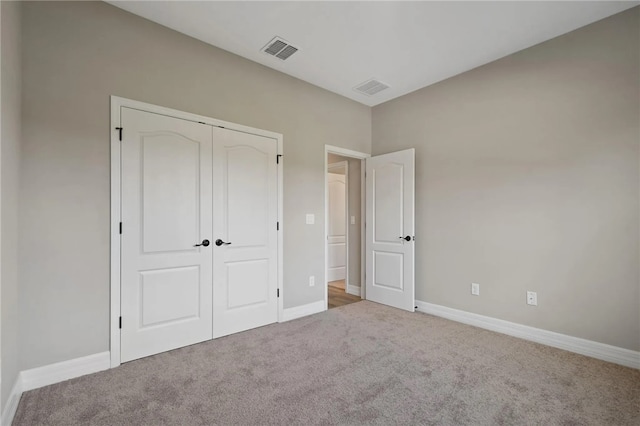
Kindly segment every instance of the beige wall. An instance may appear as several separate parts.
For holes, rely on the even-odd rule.
[[[639,351],[640,347],[639,207],[640,72],[639,7],[373,108],[373,155],[412,147],[416,147],[416,297],[420,300]],[[525,305],[526,290],[538,292],[538,307]],[[480,297],[470,295],[470,283],[481,283]]]
[[[1,96],[0,115],[0,185],[0,269],[1,331],[1,369],[2,385],[0,389],[0,406],[3,412],[10,392],[19,373],[18,355],[18,263],[17,255],[18,233],[18,172],[20,156],[21,122],[21,39],[20,29],[21,17],[20,3],[4,1],[0,3],[0,50],[1,54],[0,89]]]
[[[324,280],[324,145],[338,139],[348,148],[369,153],[371,138],[371,112],[370,108],[200,42],[101,2],[25,2],[23,28],[24,58],[22,195],[20,263],[21,297],[20,309],[22,370],[108,350],[109,312],[109,95],[116,95],[281,133],[284,137],[284,304],[286,309],[324,299],[324,286],[308,287],[308,275]],[[305,225],[305,213],[316,213],[316,225]]]
[[[417,299],[636,350],[640,349],[639,230],[639,84],[638,7],[632,10],[377,107],[373,108],[373,149],[377,154],[415,146],[417,158]],[[14,91],[22,86],[22,136],[20,152],[16,144],[5,147],[5,131],[20,135],[19,115],[13,131],[5,129],[5,103],[10,102],[9,111],[19,111],[20,95],[5,96],[5,33],[12,27],[5,24],[7,3],[2,1],[2,350],[3,402],[17,368],[26,369],[108,350],[109,276],[109,95],[115,95],[235,122],[284,134],[284,264],[284,303],[287,308],[323,300],[324,288],[307,286],[309,274],[324,279],[324,145],[340,139],[342,147],[370,153],[372,136],[371,109],[99,2],[25,2],[22,7],[22,84],[10,84]],[[6,174],[16,173],[20,155],[20,208],[18,270],[5,269],[17,238],[11,208],[18,179],[5,179]],[[525,290],[538,291],[539,307],[524,305]],[[19,320],[20,366],[11,339],[17,338],[15,315]],[[481,283],[481,297],[470,296],[470,282]],[[316,213],[316,226],[304,225],[305,213]],[[11,276],[20,276],[19,298],[16,283]]]
[[[349,197],[348,201],[349,211],[349,216],[355,216],[356,222],[352,225],[349,218],[348,232],[349,240],[348,254],[349,264],[349,285],[357,286],[361,286],[361,223],[361,166],[362,160],[340,156],[329,152],[328,157],[328,164],[336,163],[342,161],[348,161],[348,187]]]

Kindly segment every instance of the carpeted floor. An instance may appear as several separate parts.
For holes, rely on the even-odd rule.
[[[24,393],[13,425],[206,425],[310,424],[547,425],[640,425],[640,371],[627,368],[427,315],[406,312],[364,301],[282,324],[276,324],[128,363],[121,367]]]

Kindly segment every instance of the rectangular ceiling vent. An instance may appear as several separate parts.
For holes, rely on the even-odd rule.
[[[262,51],[266,53],[282,60],[286,60],[300,49],[295,47],[285,40],[279,37],[275,37],[274,39],[270,41],[267,45],[262,48]]]
[[[370,96],[374,95],[377,93],[390,87],[390,86],[375,79],[371,79],[355,87],[354,90],[363,94]]]

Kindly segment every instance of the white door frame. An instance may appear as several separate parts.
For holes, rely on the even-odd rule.
[[[331,145],[325,144],[324,155],[324,180],[325,194],[324,205],[325,209],[324,258],[325,283],[326,283],[326,272],[328,268],[328,248],[327,244],[328,230],[328,187],[327,183],[328,177],[328,154],[330,153],[350,158],[364,160],[370,157],[370,154],[365,153]],[[365,164],[362,160],[361,171],[361,218],[360,222],[361,230],[361,279],[360,277],[361,298],[365,300],[365,259],[366,259],[365,241],[364,216],[366,212],[365,197]],[[328,306],[328,286],[325,284],[324,289],[324,309],[326,310]]]
[[[110,96],[111,108],[110,120],[111,128],[110,138],[111,154],[111,184],[110,237],[110,359],[111,369],[121,364],[120,328],[121,264],[120,229],[121,215],[121,163],[120,134],[119,128],[121,121],[120,112],[122,107],[126,107],[214,126],[271,138],[277,140],[278,167],[278,209],[277,216],[279,224],[279,231],[277,235],[277,259],[278,278],[277,285],[280,296],[278,300],[278,322],[282,321],[284,292],[283,283],[283,167],[283,135],[268,131],[254,128],[199,115],[115,96]],[[126,128],[121,131],[126,132]]]
[[[345,223],[345,291],[347,290],[349,283],[349,217],[350,213],[349,204],[349,172],[348,161],[338,161],[340,162],[327,164],[327,173],[329,173],[329,169],[336,168],[340,168],[344,169],[345,183],[345,215],[344,219]],[[325,272],[325,285],[328,285],[329,280],[328,279],[328,259],[327,261],[327,269]],[[327,235],[328,235],[329,206],[327,202]],[[328,252],[328,236],[325,243],[327,246],[327,254]],[[326,185],[328,186],[328,179],[327,177]]]

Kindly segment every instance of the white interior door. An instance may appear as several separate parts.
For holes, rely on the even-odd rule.
[[[328,250],[328,262],[327,281],[343,280],[346,276],[346,179],[344,174],[329,172],[327,179],[329,203],[328,210],[329,215],[328,220],[328,234],[327,238]]]
[[[277,143],[275,139],[214,127],[214,134],[214,246],[214,298],[213,335],[217,337],[277,322],[277,168],[276,163]]]
[[[211,126],[123,107],[121,111],[121,123],[125,130],[121,144],[122,207],[121,266],[121,358],[123,362],[203,341],[212,338],[212,245],[195,246],[212,238],[212,156]]]
[[[414,189],[415,149],[401,151],[368,158],[366,164],[366,299],[413,312],[415,308],[414,257]]]

